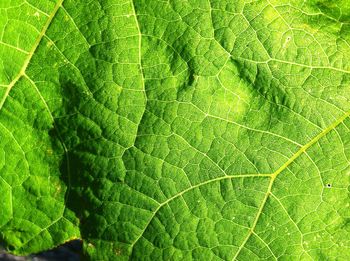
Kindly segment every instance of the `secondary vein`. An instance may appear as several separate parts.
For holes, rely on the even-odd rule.
[[[1,110],[10,92],[13,87],[20,79],[24,75],[31,60],[41,41],[46,32],[50,25],[53,19],[56,15],[59,9],[62,5],[64,1],[65,0],[59,0],[56,4],[53,10],[53,11],[46,22],[42,30],[35,41],[33,46],[24,62],[23,66],[21,67],[20,71],[17,76],[13,79],[7,87],[5,93],[0,102],[0,110]]]
[[[295,154],[278,169],[271,175],[271,179],[266,193],[259,208],[251,228],[242,243],[232,260],[236,260],[241,251],[253,233],[255,229],[268,199],[271,194],[272,188],[276,177],[280,174],[292,163],[302,154],[309,148],[316,143],[323,137],[333,130],[347,118],[350,116],[350,111],[349,111],[343,115],[326,128],[298,150]]]

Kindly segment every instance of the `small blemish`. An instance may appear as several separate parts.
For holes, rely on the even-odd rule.
[[[329,188],[331,188],[332,185],[328,183],[327,186]]]
[[[34,15],[37,19],[38,18],[40,17],[40,13],[39,12],[35,12]]]
[[[291,36],[287,36],[289,37],[286,37],[286,39],[283,45],[283,48],[286,48],[291,39]]]

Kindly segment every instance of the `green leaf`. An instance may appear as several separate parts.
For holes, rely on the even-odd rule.
[[[349,206],[350,162],[350,6],[348,1],[304,0],[287,1],[283,0],[236,1],[220,0],[98,0],[84,1],[62,0],[2,0],[0,4],[0,178],[0,244],[13,254],[24,255],[45,250],[76,238],[83,238],[86,257],[95,260],[350,260],[350,210]]]

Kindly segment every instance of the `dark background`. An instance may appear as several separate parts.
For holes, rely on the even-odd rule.
[[[0,261],[77,261],[81,260],[82,246],[82,242],[78,240],[74,240],[65,244],[54,249],[33,255],[25,257],[20,257],[6,254],[6,252],[0,249]]]

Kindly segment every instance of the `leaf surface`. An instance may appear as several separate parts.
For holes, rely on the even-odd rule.
[[[0,189],[2,196],[0,208],[0,243],[12,253],[23,255],[49,249],[75,238],[83,238],[86,257],[95,260],[350,260],[349,198],[350,150],[350,32],[349,23],[350,7],[347,1],[272,1],[179,0],[169,1],[144,0],[40,1],[5,0],[0,3]]]

